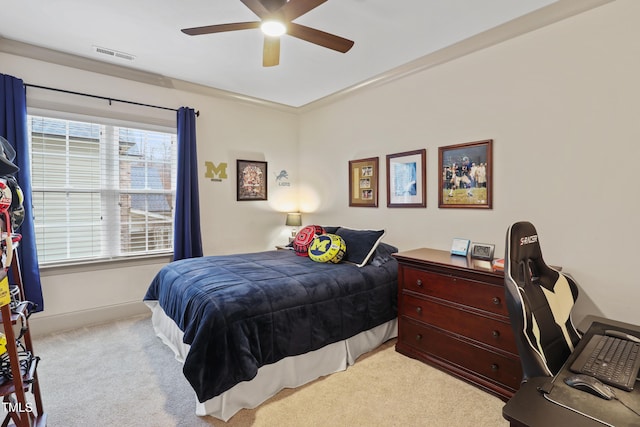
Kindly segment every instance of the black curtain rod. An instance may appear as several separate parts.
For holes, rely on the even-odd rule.
[[[172,111],[179,111],[176,109],[167,107],[159,106],[148,104],[125,100],[118,99],[96,95],[89,94],[78,92],[61,89],[54,88],[43,86],[25,83],[24,86],[29,87],[60,92],[76,95],[100,99],[108,101],[111,106],[111,102],[118,102],[136,105],[146,107],[161,109]],[[195,111],[196,116],[199,116],[199,111]]]

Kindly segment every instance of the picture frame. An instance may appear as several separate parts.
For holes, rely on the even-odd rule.
[[[452,255],[467,256],[469,251],[470,243],[470,239],[455,238],[452,240],[451,253]]]
[[[236,163],[237,179],[237,201],[244,201],[267,200],[268,195],[267,174],[267,161],[258,161],[237,159]]]
[[[470,255],[472,259],[475,259],[492,261],[494,256],[495,246],[494,244],[489,244],[473,242],[471,248]]]
[[[492,209],[492,153],[493,139],[440,147],[438,149],[439,181],[439,208],[469,208]]]
[[[386,156],[387,198],[387,207],[426,207],[426,149],[420,149],[400,153],[390,154]]]
[[[379,157],[371,157],[362,159],[349,161],[349,207],[378,207]]]

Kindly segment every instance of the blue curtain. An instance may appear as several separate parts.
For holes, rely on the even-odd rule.
[[[196,148],[196,114],[194,110],[186,107],[181,107],[177,113],[177,159],[178,163],[177,168],[176,205],[174,228],[174,261],[187,258],[203,256],[201,238],[198,181],[198,166]]]
[[[38,262],[34,224],[31,192],[30,151],[28,140],[26,104],[26,95],[24,85],[22,80],[8,75],[0,74],[0,135],[4,136],[16,150],[16,156],[13,163],[21,169],[14,175],[24,194],[25,219],[18,231],[23,236],[17,251],[20,263],[23,285],[25,294],[21,297],[38,305],[35,311],[42,311],[44,307]]]

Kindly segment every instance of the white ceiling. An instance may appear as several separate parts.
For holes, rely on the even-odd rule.
[[[0,37],[10,40],[158,74],[169,78],[198,84],[261,100],[298,107],[339,92],[366,84],[411,64],[418,66],[421,60],[452,46],[460,46],[463,40],[478,39],[478,34],[497,33],[496,26],[506,34],[501,37],[511,37],[608,1],[595,0],[330,0],[294,21],[356,42],[349,52],[342,54],[286,35],[282,36],[280,66],[266,68],[262,66],[262,33],[257,29],[196,36],[185,35],[179,29],[207,25],[259,20],[240,0],[192,0],[184,1],[150,0],[0,0]],[[94,45],[135,56],[133,61],[112,58],[95,52]]]

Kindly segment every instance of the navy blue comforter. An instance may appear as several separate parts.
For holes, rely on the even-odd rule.
[[[173,262],[162,268],[150,285],[144,299],[157,300],[165,312],[184,333],[184,342],[191,346],[184,364],[184,374],[194,389],[200,402],[210,399],[239,383],[254,378],[260,366],[273,363],[285,357],[302,354],[350,337],[395,318],[397,314],[397,262],[390,256],[382,262],[373,262],[361,268],[345,263],[336,264],[318,263],[289,251],[284,250],[235,255],[202,257]]]

